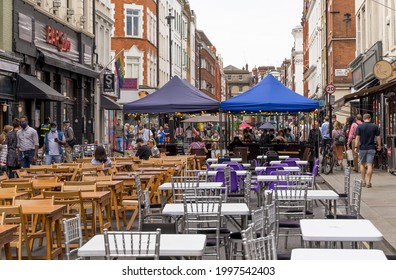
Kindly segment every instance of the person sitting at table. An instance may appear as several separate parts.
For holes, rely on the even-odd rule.
[[[218,143],[220,138],[219,134],[217,130],[214,130],[214,132],[211,138],[212,142],[212,149],[215,150],[217,149]]]
[[[152,154],[151,150],[148,146],[144,144],[144,140],[141,138],[136,139],[137,151],[135,155],[136,156],[140,157],[138,158],[141,159],[145,160],[149,159]]]
[[[287,141],[287,140],[284,136],[284,132],[283,130],[279,130],[279,132],[277,136],[273,138],[275,139],[272,140],[272,142],[281,143],[286,143]]]
[[[110,158],[108,157],[107,156],[105,148],[102,146],[98,146],[95,151],[94,153],[94,157],[91,161],[92,164],[104,164],[105,167],[112,167],[112,162]]]
[[[232,151],[236,147],[241,147],[246,146],[240,139],[238,136],[235,136],[232,142],[227,146],[227,150]]]
[[[187,152],[191,153],[191,149],[203,149],[205,153],[208,153],[208,149],[207,151],[206,146],[204,142],[203,142],[201,137],[200,136],[196,136],[194,139],[194,143],[193,141],[189,146],[189,151]]]
[[[160,152],[157,146],[156,145],[155,141],[154,139],[150,139],[147,144],[147,146],[151,149],[152,157],[157,158],[161,157],[160,156]]]
[[[253,141],[249,132],[248,129],[244,129],[243,132],[243,142],[246,143],[252,143]]]

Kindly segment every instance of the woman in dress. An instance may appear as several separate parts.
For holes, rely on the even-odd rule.
[[[6,134],[6,136],[4,144],[7,145],[7,173],[9,178],[15,178],[15,172],[13,171],[19,168],[17,150],[17,132],[20,128],[20,124],[19,119],[14,119],[12,124],[13,130],[12,130]]]
[[[94,156],[94,157],[91,161],[92,164],[104,164],[105,167],[112,167],[112,162],[110,158],[108,157],[107,156],[106,152],[103,146],[98,146],[95,151]]]
[[[334,128],[332,132],[332,139],[334,139],[333,148],[334,158],[335,164],[340,166],[342,171],[344,169],[343,166],[343,162],[345,147],[345,138],[343,128],[341,123],[337,121],[334,124]]]
[[[201,137],[200,136],[196,136],[194,140],[194,142],[192,142],[189,146],[189,151],[188,151],[190,154],[191,150],[192,149],[203,149],[205,153],[208,153],[208,150],[207,150],[204,142],[203,142]]]

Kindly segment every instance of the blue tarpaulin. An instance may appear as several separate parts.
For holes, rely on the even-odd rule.
[[[124,105],[122,110],[126,113],[164,113],[187,112],[214,111],[218,111],[220,106],[220,102],[208,96],[184,80],[181,80],[178,76],[174,76],[171,80],[162,87],[153,93],[143,98]]]
[[[269,73],[262,81],[252,88],[241,94],[226,101],[222,102],[220,107],[222,111],[237,113],[238,112],[254,113],[261,112],[281,112],[285,113],[306,112],[312,111],[320,107],[318,101],[309,99],[291,90],[285,86],[270,74]]]

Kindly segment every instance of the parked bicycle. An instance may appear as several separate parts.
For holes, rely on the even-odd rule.
[[[334,165],[334,160],[333,147],[333,140],[331,139],[326,139],[323,151],[322,164],[322,173],[326,174],[327,175],[331,173],[332,173]]]

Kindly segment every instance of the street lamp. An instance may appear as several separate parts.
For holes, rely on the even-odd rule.
[[[169,72],[170,70],[169,76],[171,80],[172,74],[172,39],[171,35],[172,29],[172,20],[176,18],[173,16],[172,15],[172,9],[169,9],[169,13],[168,16],[165,17],[167,21],[167,23],[169,27]]]
[[[198,68],[199,72],[199,76],[198,87],[200,91],[201,89],[201,70],[202,66],[201,53],[202,45],[200,42],[198,45],[198,54],[199,66],[198,64],[199,70]]]

